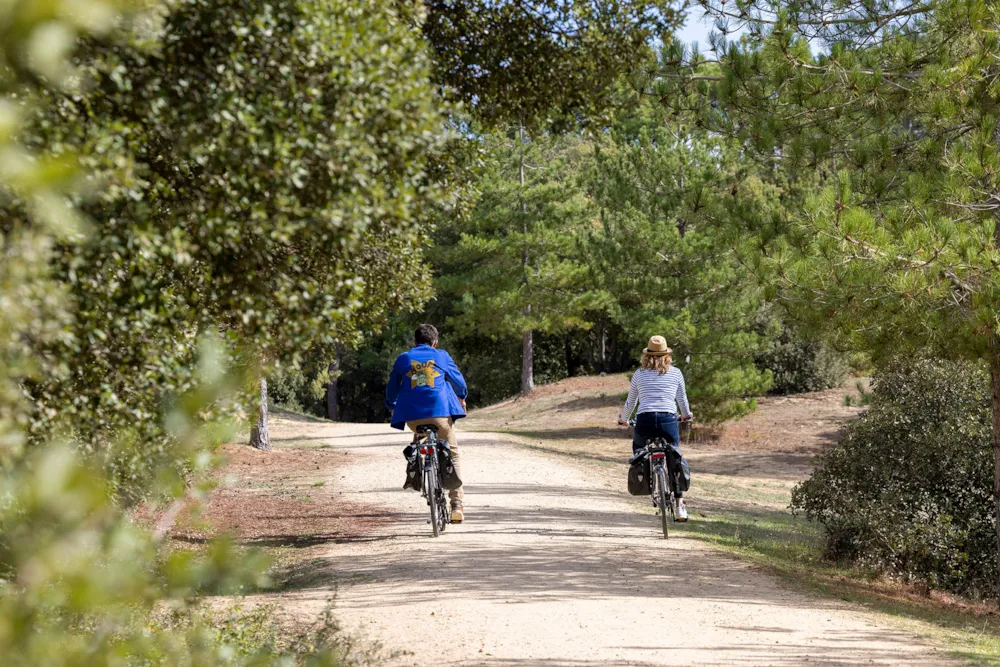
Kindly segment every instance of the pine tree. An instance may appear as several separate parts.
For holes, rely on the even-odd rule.
[[[435,262],[440,273],[437,286],[442,297],[454,300],[456,311],[447,323],[458,334],[486,334],[493,337],[519,337],[522,341],[522,394],[533,390],[533,333],[555,333],[590,325],[584,314],[599,307],[606,295],[589,287],[586,264],[581,261],[577,239],[587,226],[593,224],[595,214],[576,178],[588,145],[578,137],[529,136],[521,125],[504,132],[484,135],[483,146],[487,161],[479,186],[482,194],[468,219],[446,224],[439,234],[440,249]]]
[[[797,213],[782,220],[768,214],[745,217],[758,234],[749,257],[774,277],[776,295],[799,311],[833,327],[846,338],[884,355],[909,352],[983,361],[991,368],[998,553],[1000,558],[1000,121],[999,6],[982,0],[931,0],[918,2],[836,3],[806,1],[741,0],[734,5],[711,1],[706,6],[729,30],[744,25],[750,30],[738,45],[715,38],[716,72],[682,53],[661,74],[664,85],[675,85],[687,95],[700,94],[713,100],[702,120],[715,130],[737,137],[746,151],[774,169],[819,173],[822,187]]]
[[[614,306],[609,312],[613,322],[639,343],[655,333],[666,336],[674,351],[677,364],[685,373],[700,420],[719,421],[749,412],[755,405],[754,398],[769,387],[769,375],[754,367],[754,357],[761,339],[753,330],[753,320],[761,304],[761,291],[735,259],[724,218],[727,213],[724,200],[740,166],[739,157],[726,140],[672,119],[652,104],[641,103],[619,119],[610,132],[611,140],[599,143],[596,168],[590,180],[590,189],[601,209],[602,228],[590,235],[587,250],[598,281],[614,298]]]

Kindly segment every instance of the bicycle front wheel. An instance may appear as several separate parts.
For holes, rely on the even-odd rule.
[[[662,467],[657,467],[655,473],[656,479],[656,483],[662,528],[664,540],[668,538],[668,500],[666,490],[667,480],[666,475]]]

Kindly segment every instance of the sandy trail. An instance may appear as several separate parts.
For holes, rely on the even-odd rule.
[[[417,493],[401,490],[404,462],[400,453],[408,437],[380,425],[312,425],[310,443],[351,453],[332,481],[347,502],[380,509],[394,518],[364,536],[326,545],[314,565],[338,581],[336,612],[347,630],[380,642],[393,655],[392,665],[627,665],[714,664],[766,665],[943,664],[946,656],[910,634],[885,626],[852,606],[791,591],[767,574],[678,533],[663,541],[655,517],[592,469],[561,459],[527,451],[493,434],[461,433],[467,512],[465,524],[452,526],[438,539],[431,538],[425,504]],[[304,617],[319,613],[331,591],[321,587],[284,594],[282,606]]]

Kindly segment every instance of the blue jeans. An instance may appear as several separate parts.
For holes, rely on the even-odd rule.
[[[646,446],[647,440],[661,436],[666,442],[675,447],[679,452],[679,422],[676,414],[667,412],[650,412],[637,414],[632,445],[634,453]],[[682,497],[682,493],[678,491],[676,495],[678,498]]]

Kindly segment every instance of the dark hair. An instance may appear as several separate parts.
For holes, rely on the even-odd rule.
[[[414,337],[414,342],[418,345],[424,344],[431,345],[438,340],[438,330],[433,325],[427,324],[422,324],[415,330]]]

